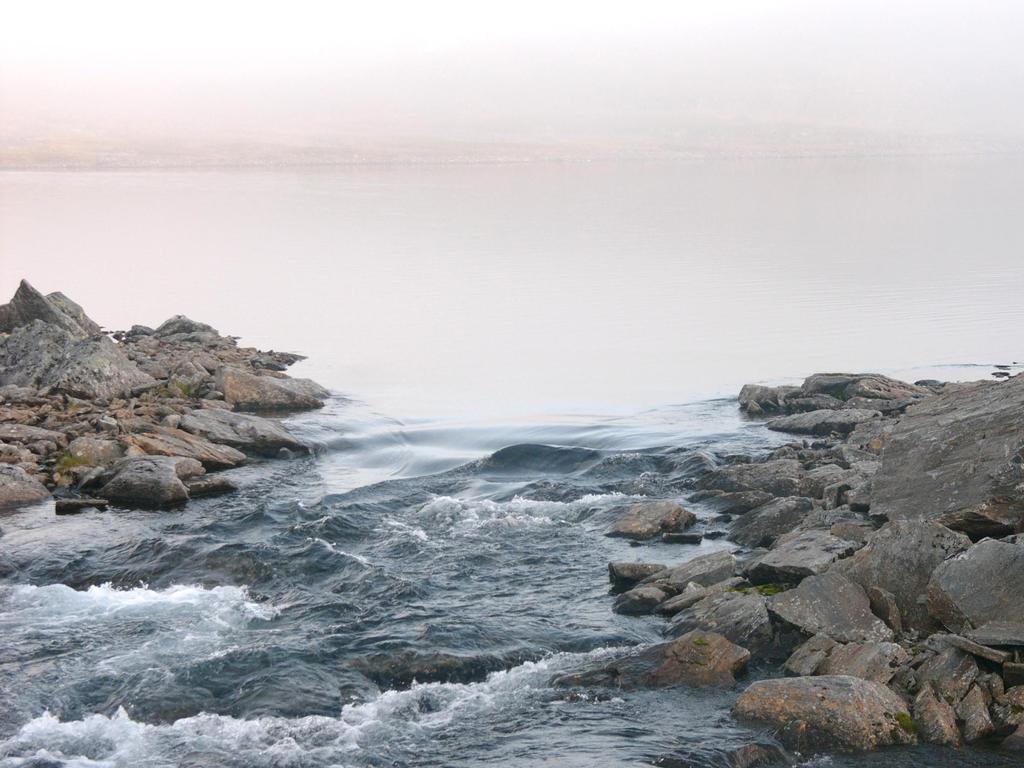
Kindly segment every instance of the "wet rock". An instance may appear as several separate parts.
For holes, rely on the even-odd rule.
[[[835,648],[840,644],[825,634],[819,634],[811,637],[797,648],[786,661],[783,668],[789,676],[809,676],[815,674]]]
[[[979,673],[979,669],[973,657],[953,647],[949,647],[925,661],[918,671],[918,677],[921,684],[931,684],[939,696],[948,703],[955,706],[963,697],[977,678]]]
[[[921,740],[929,743],[959,747],[962,743],[962,738],[956,722],[956,714],[952,706],[937,696],[930,685],[923,685],[915,698],[913,705],[914,720],[918,727],[918,732]]]
[[[978,685],[973,685],[968,692],[955,708],[961,727],[964,740],[968,743],[972,743],[988,736],[994,732],[995,728],[990,718],[985,696],[981,689]]]
[[[694,605],[676,614],[667,631],[669,637],[679,637],[693,630],[719,633],[734,643],[748,649],[756,656],[768,655],[774,652],[775,633],[767,609],[764,597],[756,593],[750,594],[726,591],[703,599]]]
[[[644,579],[656,573],[666,570],[666,566],[658,563],[624,562],[610,562],[608,566],[610,583],[618,589],[627,589],[635,585]]]
[[[837,748],[841,749],[868,750],[878,747],[916,742],[913,723],[901,699],[883,685],[858,678],[843,676],[819,676],[764,680],[753,683],[739,698],[734,709],[737,716],[766,724],[777,729],[780,740],[789,747],[803,751]]]
[[[909,655],[900,645],[892,642],[871,642],[867,643],[851,643],[834,648],[817,670],[818,675],[848,675],[886,684],[892,679],[899,667],[909,662]]]
[[[946,559],[966,549],[970,544],[969,538],[937,524],[923,521],[902,520],[885,525],[869,537],[865,546],[850,557],[834,566],[838,571],[867,589],[878,587],[892,594],[899,608],[904,627],[922,631],[932,631],[938,626],[929,614],[924,599],[933,570]]]
[[[174,506],[185,502],[189,499],[188,491],[182,480],[202,474],[202,466],[195,460],[166,457],[125,458],[113,467],[111,479],[97,491],[97,495],[115,504],[143,508],[160,508]]]
[[[45,486],[18,466],[10,464],[0,464],[0,508],[6,508],[17,507],[40,502],[50,497],[50,493]]]
[[[683,544],[696,545],[702,542],[704,537],[702,533],[698,532],[666,532],[661,535],[661,541],[668,544]]]
[[[776,496],[794,496],[801,495],[801,480],[805,474],[799,461],[795,459],[780,459],[759,463],[731,465],[717,469],[706,474],[697,481],[697,488],[701,490],[715,490],[731,493],[758,491]]]
[[[184,483],[188,491],[190,499],[204,496],[221,495],[234,492],[239,489],[232,481],[225,477],[216,475],[212,476],[207,475],[188,479]]]
[[[972,629],[992,621],[1014,620],[1024,617],[1024,545],[994,540],[986,540],[974,545],[956,557],[942,563],[935,568],[928,585],[927,594],[928,609],[935,618],[953,632]]]
[[[924,400],[910,409],[893,430],[884,453],[881,467],[874,479],[872,512],[893,519],[921,518],[934,520],[976,538],[1012,533],[1024,524],[1024,422],[1019,416],[1024,410],[1024,375],[1009,380],[963,387]]]
[[[669,501],[655,501],[635,504],[628,508],[627,513],[614,522],[605,535],[640,540],[651,539],[665,532],[681,531],[694,523],[696,516],[677,503]]]
[[[1024,755],[1024,723],[1016,729],[1016,731],[1001,742],[1000,746],[1002,750],[1012,753]]]
[[[786,395],[799,391],[799,388],[790,386],[774,387],[755,384],[747,384],[742,387],[738,397],[739,406],[742,411],[752,415],[759,415],[763,413],[777,412],[783,409],[783,403]]]
[[[848,408],[839,410],[819,410],[785,416],[770,420],[767,425],[770,430],[789,433],[817,435],[821,436],[833,434],[849,434],[860,423],[881,417],[881,412],[874,410]]]
[[[303,379],[281,378],[269,375],[258,375],[228,367],[221,367],[216,372],[214,379],[216,390],[222,393],[225,401],[239,410],[248,411],[284,411],[320,408],[330,393],[310,380]]]
[[[87,509],[105,510],[108,505],[108,501],[104,499],[84,497],[77,497],[71,498],[65,497],[55,499],[55,513],[58,515],[65,515],[76,514]]]
[[[180,428],[186,432],[200,436],[213,443],[230,446],[248,453],[273,456],[282,448],[302,453],[308,452],[306,446],[275,421],[257,416],[216,409],[199,409],[189,411],[182,416]]]
[[[1024,622],[1018,621],[989,621],[976,628],[967,632],[967,638],[981,644],[989,646],[1009,646],[1024,647]]]
[[[632,588],[618,596],[612,604],[612,612],[624,615],[646,615],[652,613],[658,605],[667,599],[671,593],[661,588],[651,585],[640,585]]]
[[[808,531],[784,537],[764,556],[753,562],[745,571],[746,577],[756,584],[783,583],[795,583],[806,577],[824,572],[839,558],[847,556],[857,550],[857,544],[833,536],[825,531]]]
[[[35,320],[31,324],[18,327],[5,339],[0,339],[0,385],[28,386],[44,391],[53,391],[84,399],[111,399],[137,386],[153,382],[152,378],[140,370],[110,339],[103,336],[81,339],[60,327]]]
[[[810,635],[825,634],[838,641],[846,643],[877,641],[890,641],[893,637],[892,630],[871,612],[868,598],[861,586],[832,571],[806,578],[795,588],[769,598],[767,607],[773,615]]]
[[[770,502],[754,509],[734,522],[731,527],[731,538],[738,543],[751,548],[771,546],[779,536],[794,529],[813,508],[813,501],[804,497],[785,497]]]
[[[134,434],[127,439],[131,444],[136,446],[149,455],[176,456],[196,459],[208,470],[226,469],[240,465],[246,461],[245,453],[229,446],[215,444],[203,438],[185,431],[168,427],[155,427],[154,431]]]
[[[732,643],[721,635],[713,632],[691,631],[671,642],[664,643],[630,653],[610,663],[604,663],[592,669],[555,678],[553,684],[559,686],[603,686],[623,689],[652,688],[686,685],[695,686],[729,687],[735,683],[735,676],[745,668],[751,656],[747,650]]]

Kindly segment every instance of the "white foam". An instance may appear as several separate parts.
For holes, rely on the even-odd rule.
[[[308,764],[351,765],[351,753],[372,745],[383,745],[429,735],[434,730],[481,712],[510,706],[546,687],[552,675],[586,661],[612,655],[615,649],[602,649],[586,654],[560,654],[490,674],[484,681],[466,684],[448,683],[415,684],[405,691],[386,691],[370,702],[345,706],[338,717],[311,716],[298,718],[265,717],[248,720],[206,713],[160,725],[142,723],[132,720],[123,709],[109,717],[93,713],[82,720],[63,722],[47,712],[25,724],[16,735],[0,744],[0,767],[11,768],[24,764],[29,758],[48,756],[65,760],[76,768],[142,768],[173,765],[181,750],[206,758],[215,765],[219,755],[256,767]]]
[[[454,529],[470,530],[485,527],[550,526],[568,524],[567,517],[593,506],[622,499],[622,493],[608,494],[591,494],[570,502],[525,499],[518,496],[506,502],[498,502],[490,500],[467,500],[446,496],[437,496],[419,509],[419,516],[433,523]]]

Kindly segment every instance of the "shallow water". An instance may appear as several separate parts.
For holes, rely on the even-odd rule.
[[[661,640],[662,620],[620,617],[610,612],[606,562],[638,558],[675,562],[729,543],[710,539],[700,546],[653,544],[639,548],[602,536],[612,509],[642,494],[684,495],[698,456],[754,451],[779,443],[784,438],[738,416],[733,400],[707,401],[624,416],[575,418],[500,428],[445,423],[404,425],[359,402],[337,398],[322,411],[293,417],[291,427],[318,446],[316,457],[261,463],[230,471],[243,490],[227,498],[200,500],[170,513],[123,511],[56,517],[47,505],[0,517],[0,637],[0,766],[309,766],[642,765],[662,754],[686,755],[698,766],[723,766],[727,748],[767,736],[734,721],[728,711],[737,691],[589,691],[578,697],[548,685],[552,677],[627,646]],[[831,758],[813,765],[1010,765],[991,752],[895,751],[881,757]],[[756,666],[749,677],[772,673]]]

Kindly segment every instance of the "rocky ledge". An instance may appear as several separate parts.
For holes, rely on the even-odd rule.
[[[10,302],[0,307],[0,507],[21,506],[57,497],[56,511],[63,514],[108,504],[124,507],[160,508],[181,504],[196,496],[234,491],[227,477],[206,474],[235,467],[257,457],[290,458],[310,450],[271,415],[321,407],[330,393],[310,380],[287,377],[284,371],[302,356],[237,346],[235,338],[221,335],[213,327],[177,315],[155,329],[137,325],[108,335],[78,305],[60,292],[43,295],[23,280]]]
[[[664,635],[675,640],[554,681],[561,685],[644,686],[730,684],[748,659],[760,679],[746,686],[733,709],[736,718],[770,729],[784,746],[807,753],[927,742],[955,746],[978,743],[1024,755],[1024,374],[981,383],[900,382],[878,374],[815,374],[798,387],[745,386],[738,397],[741,411],[771,430],[805,436],[760,456],[713,456],[684,497],[651,500],[627,509],[608,533],[643,541],[667,537],[687,526],[725,525],[732,545],[673,565],[659,562],[610,563],[614,612],[665,617]],[[714,660],[696,657],[689,646],[695,636],[728,651]],[[750,745],[760,765],[787,761],[785,754]],[[677,756],[666,755],[656,765],[687,764]],[[708,674],[687,674],[689,664]]]

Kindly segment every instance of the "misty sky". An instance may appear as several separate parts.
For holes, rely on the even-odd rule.
[[[467,0],[344,2],[289,1],[137,2],[130,0],[34,0],[5,3],[0,33],[0,91],[5,138],[64,136],[69,133],[273,140],[367,137],[377,140],[568,141],[649,141],[723,129],[730,137],[761,136],[768,126],[785,126],[787,131],[851,131],[885,135],[955,135],[1016,141],[1024,137],[1024,61],[1019,38],[1024,26],[1024,4],[1010,0],[895,2],[888,0],[674,0],[670,2],[474,2]]]

